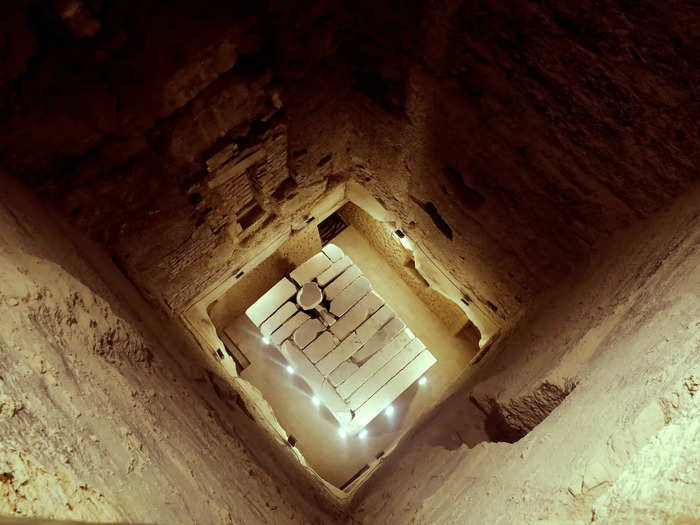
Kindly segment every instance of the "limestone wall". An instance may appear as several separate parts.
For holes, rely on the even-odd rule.
[[[697,189],[672,211],[637,229],[615,237],[576,278],[543,296],[519,325],[493,346],[461,393],[457,394],[393,454],[357,496],[353,523],[534,523],[691,523],[700,519],[696,480],[700,474],[700,460],[692,451],[698,448],[700,345],[698,326],[700,303],[699,201]]]
[[[512,320],[526,303],[581,262],[594,242],[666,205],[697,176],[697,132],[693,91],[699,79],[691,29],[699,17],[691,2],[581,5],[574,9],[561,5],[414,2],[397,6],[361,1],[352,4],[277,2],[245,8],[219,1],[101,5],[78,1],[30,7],[20,2],[2,8],[5,56],[1,71],[0,160],[14,175],[34,187],[84,231],[103,244],[142,291],[157,302],[180,311],[209,286],[234,272],[265,244],[305,218],[315,201],[349,176],[366,186],[453,276],[470,300],[504,322]]]
[[[158,342],[149,336],[145,319],[116,298],[38,203],[3,178],[4,193],[0,202],[0,455],[0,511],[2,515],[95,521],[161,523],[330,523],[335,519],[319,509],[330,509],[322,484],[311,488],[290,448],[268,440],[260,429],[247,415],[239,395],[225,382],[206,369],[198,347],[174,344],[167,324],[160,325]],[[254,445],[253,456],[242,442]],[[266,408],[261,400],[252,411]]]

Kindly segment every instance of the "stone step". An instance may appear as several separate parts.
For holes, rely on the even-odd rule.
[[[339,317],[342,316],[363,297],[369,293],[371,289],[371,285],[369,281],[366,277],[362,276],[355,280],[331,301],[329,311],[333,314]]]
[[[331,266],[317,277],[317,281],[320,286],[324,286],[326,285],[342,273],[349,267],[353,264],[351,258],[346,256],[331,264]]]
[[[344,257],[344,253],[342,249],[334,244],[330,243],[323,247],[322,251],[332,262],[336,262]]]
[[[350,361],[345,361],[332,372],[328,377],[329,380],[334,387],[338,386],[354,373],[358,368],[358,366]]]
[[[314,341],[304,348],[305,355],[314,363],[316,363],[333,350],[338,345],[338,341],[330,332],[326,331],[320,334]]]
[[[282,353],[298,375],[305,380],[313,392],[330,411],[341,424],[349,423],[352,417],[352,414],[349,408],[336,392],[334,388],[325,379],[311,362],[291,340],[286,340],[280,349]]]

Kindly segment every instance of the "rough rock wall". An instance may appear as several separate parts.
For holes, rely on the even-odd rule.
[[[2,34],[0,161],[111,251],[144,292],[178,310],[221,275],[236,269],[265,241],[304,218],[312,201],[347,176],[354,176],[374,193],[457,279],[467,296],[504,319],[511,319],[521,306],[576,265],[596,240],[670,202],[697,174],[698,59],[696,54],[700,13],[692,1],[575,3],[412,2],[274,2],[236,7],[229,2],[206,1],[102,3],[78,0],[61,2],[31,1],[3,5]]]
[[[699,379],[700,373],[700,192],[696,189],[670,212],[631,232],[615,236],[611,243],[596,252],[590,264],[573,279],[542,297],[516,326],[493,346],[464,390],[442,406],[434,418],[401,445],[359,496],[353,517],[356,523],[533,523],[537,521],[556,523],[693,523],[700,520],[697,480],[700,476],[700,459],[693,451],[698,447],[697,420],[700,413]],[[470,398],[492,409],[487,415],[476,408]]]
[[[330,523],[335,519],[317,509],[323,505],[319,490],[306,494],[315,504],[301,499],[284,473],[274,471],[281,464],[278,452],[265,447],[254,424],[239,407],[237,393],[191,359],[188,368],[182,366],[183,353],[199,351],[188,347],[169,348],[148,339],[95,274],[36,203],[3,180],[4,195],[0,205],[0,432],[0,514],[95,521],[128,521],[157,523]],[[256,460],[244,446],[243,441],[256,444]]]
[[[382,255],[384,259],[390,266],[410,287],[413,292],[422,301],[434,312],[439,315],[441,320],[452,334],[458,334],[469,322],[464,312],[454,303],[432,288],[416,269],[412,253],[405,249],[394,236],[391,228],[375,220],[367,213],[352,203],[347,203],[338,212],[346,222],[356,228],[375,250]]]
[[[497,307],[499,315],[510,317],[519,306],[575,266],[597,240],[669,203],[698,173],[698,88],[700,77],[697,49],[699,40],[700,12],[695,3],[621,2],[408,2],[393,11],[376,2],[359,2],[351,74],[353,90],[367,96],[358,107],[356,138],[350,148],[360,160],[355,173],[392,209],[398,210],[410,233],[422,239],[460,282]]]
[[[270,69],[260,12],[249,12],[225,2],[145,2],[98,5],[92,2],[68,2],[88,14],[84,20],[66,19],[62,10],[50,2],[2,7],[8,12],[3,21],[5,54],[17,58],[4,67],[0,157],[5,166],[29,184],[38,188],[47,201],[61,209],[81,229],[103,244],[145,292],[178,310],[219,276],[248,259],[246,254],[305,215],[304,209],[327,188],[323,177],[296,178],[288,167],[287,122],[279,85]],[[78,28],[97,24],[90,36]]]

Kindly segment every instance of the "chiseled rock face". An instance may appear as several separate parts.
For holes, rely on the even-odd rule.
[[[3,30],[7,58],[0,70],[3,93],[0,123],[0,161],[111,251],[122,267],[146,294],[177,310],[276,236],[302,222],[314,202],[352,176],[397,215],[410,237],[422,242],[455,279],[468,301],[502,319],[509,319],[537,293],[563,276],[589,252],[590,246],[610,232],[648,215],[678,195],[696,175],[698,133],[691,90],[699,76],[690,28],[699,20],[690,0],[671,5],[651,3],[567,6],[479,2],[410,3],[398,10],[373,1],[346,6],[323,3],[310,10],[292,1],[241,10],[222,1],[156,7],[147,1],[123,10],[111,4],[95,9],[82,2],[63,2],[34,11],[8,4]]]
[[[131,318],[121,316],[130,310],[111,293],[56,226],[37,209],[26,208],[28,200],[10,189],[6,177],[2,179],[5,192],[0,206],[0,430],[0,514],[25,518],[95,522],[177,523],[200,521],[210,523],[333,523],[335,519],[282,493],[292,484],[266,472],[245,449],[240,436],[252,422],[238,407],[236,392],[197,362],[194,349],[151,340]],[[186,367],[178,360],[186,354],[193,358]],[[276,458],[269,447],[261,455],[265,458]],[[246,441],[264,446],[259,437]]]
[[[592,260],[563,285],[539,297],[517,325],[498,341],[476,370],[463,390],[441,406],[437,414],[402,445],[405,452],[388,457],[382,471],[363,486],[353,518],[360,523],[573,523],[618,524],[697,523],[700,517],[696,479],[700,479],[700,459],[696,451],[700,443],[700,363],[698,322],[700,307],[695,290],[699,290],[700,191],[699,187],[668,212],[615,238],[594,252]]]

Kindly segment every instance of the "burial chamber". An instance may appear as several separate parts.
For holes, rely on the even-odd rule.
[[[288,1],[284,2],[25,0],[0,8],[0,523],[106,522],[119,523],[693,523],[700,520],[700,323],[700,191],[698,187],[700,10],[693,2],[490,2]]]

